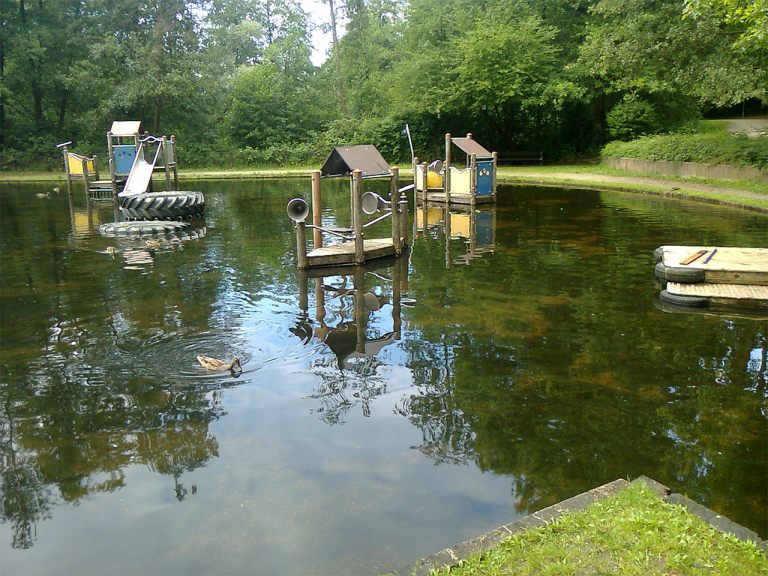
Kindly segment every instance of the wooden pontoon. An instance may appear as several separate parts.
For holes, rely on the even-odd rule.
[[[399,188],[399,169],[395,166],[390,168],[374,146],[356,146],[344,148],[335,148],[321,170],[312,171],[312,201],[313,225],[308,225],[304,223],[309,213],[309,207],[303,199],[295,198],[288,203],[288,214],[296,223],[298,268],[303,269],[333,266],[361,265],[370,261],[400,255],[408,246],[408,209],[405,194],[413,185]],[[331,228],[322,226],[321,201],[321,177],[350,176],[352,224],[351,228]],[[390,199],[386,200],[372,192],[362,193],[362,182],[363,178],[388,178],[390,182]],[[391,238],[365,239],[364,228],[387,218],[391,219]],[[324,247],[323,233],[343,238],[343,242]],[[313,250],[307,251],[306,228],[313,228]],[[368,222],[364,222],[365,215],[371,215],[377,212],[382,214]]]
[[[662,246],[662,263],[667,270],[684,270],[693,275],[698,270],[704,279],[694,283],[723,284],[758,285],[768,286],[768,248],[753,248],[698,246]],[[688,264],[682,264],[685,260],[703,251],[701,256]]]
[[[445,162],[438,160],[428,164],[419,164],[418,158],[414,158],[414,180],[416,199],[441,203],[472,205],[496,202],[496,182],[497,152],[490,152],[474,140],[471,133],[464,138],[453,138],[450,134],[446,134]],[[466,166],[461,168],[451,165],[452,144],[466,155]]]

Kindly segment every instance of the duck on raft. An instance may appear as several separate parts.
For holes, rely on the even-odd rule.
[[[212,371],[224,371],[228,370],[232,371],[236,370],[241,371],[243,370],[237,357],[233,357],[229,363],[224,362],[218,359],[201,355],[197,355],[197,359],[201,366],[207,370]]]

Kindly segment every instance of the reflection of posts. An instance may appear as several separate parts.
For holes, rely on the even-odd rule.
[[[445,256],[446,268],[449,269],[451,268],[451,218],[450,206],[447,202],[445,206],[444,226],[446,247],[445,250]]]
[[[365,307],[364,280],[365,270],[359,266],[355,268],[353,275],[354,297],[354,320],[356,324],[356,352],[362,355],[366,355],[366,348],[365,350],[366,339],[367,315]]]

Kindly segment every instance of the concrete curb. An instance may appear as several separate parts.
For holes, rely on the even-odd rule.
[[[567,513],[584,510],[590,505],[606,498],[627,487],[631,483],[623,479],[618,479],[521,518],[478,537],[461,543],[429,556],[392,572],[387,576],[428,576],[430,571],[457,566],[459,562],[467,558],[474,553],[489,549],[498,544],[513,534],[523,532],[529,529],[544,526]],[[689,512],[698,516],[721,533],[730,533],[742,540],[753,542],[768,555],[768,541],[764,541],[754,532],[737,524],[680,494],[670,494],[669,488],[645,476],[641,476],[631,482],[643,482],[657,493],[658,497],[670,503],[685,507]]]

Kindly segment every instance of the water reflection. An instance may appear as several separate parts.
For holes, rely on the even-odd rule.
[[[484,254],[493,254],[496,249],[496,216],[497,210],[495,205],[487,205],[480,208],[458,205],[443,205],[417,201],[415,207],[414,236],[430,237],[435,238],[442,236],[445,240],[445,264],[448,269],[454,265],[469,265],[473,259],[480,258]],[[465,246],[464,253],[455,254],[452,240],[461,240]]]
[[[320,268],[299,272],[299,305],[305,313],[292,331],[307,342],[314,338],[325,345],[333,353],[314,362],[309,369],[317,376],[318,384],[309,398],[320,400],[322,406],[313,410],[328,424],[343,423],[346,412],[359,405],[364,416],[370,417],[372,401],[387,392],[387,381],[379,372],[386,364],[377,358],[381,351],[401,338],[401,296],[408,291],[408,262],[407,254],[398,258],[375,261],[365,265],[330,269]],[[315,326],[308,321],[309,282],[314,282]],[[387,332],[377,327],[388,314],[392,322],[386,321]]]
[[[467,213],[436,218],[416,216],[417,237],[410,254],[396,265],[320,278],[297,274],[294,233],[283,212],[287,199],[307,193],[306,181],[199,183],[210,203],[204,233],[188,240],[171,235],[149,246],[146,238],[107,238],[98,232],[98,222],[110,222],[110,208],[88,207],[76,195],[72,211],[64,194],[37,202],[35,186],[4,186],[0,192],[0,367],[0,470],[2,558],[8,572],[98,571],[145,572],[247,572],[257,565],[268,573],[380,573],[615,478],[647,474],[766,536],[768,329],[763,319],[662,313],[653,306],[652,250],[663,243],[760,246],[768,232],[768,218],[727,209],[608,193],[520,188],[503,189],[486,233]],[[243,376],[204,373],[196,355],[242,359]],[[323,196],[324,220],[343,221],[349,214],[348,189]],[[476,245],[493,249],[467,266],[454,265],[465,252],[474,225]]]

